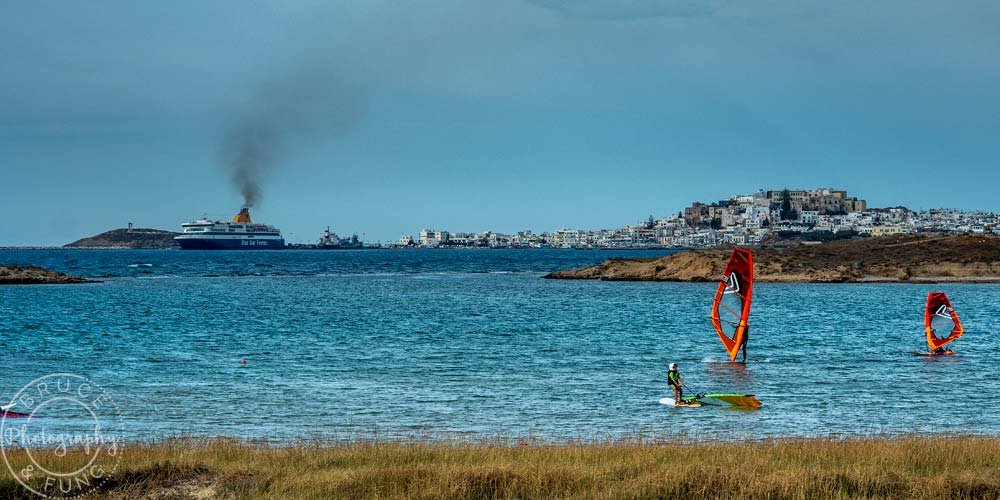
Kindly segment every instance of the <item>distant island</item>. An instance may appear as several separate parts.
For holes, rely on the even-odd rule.
[[[63,273],[49,270],[34,266],[14,266],[0,265],[0,285],[44,284],[63,284],[96,283],[97,281],[89,280],[82,277],[67,275]]]
[[[782,247],[769,246],[754,248],[754,269],[756,281],[778,283],[939,282],[1000,282],[1000,238],[985,236],[946,236],[930,237],[899,235],[836,241],[820,244],[799,244]],[[694,282],[718,281],[732,249],[716,248],[694,250],[648,259],[608,259],[596,266],[553,272],[544,277],[551,279],[588,279],[630,281],[671,281]]]
[[[157,229],[143,228],[133,228],[129,227],[107,231],[100,234],[75,241],[64,246],[68,248],[118,248],[141,249],[159,249],[175,247],[174,239],[179,233]]]

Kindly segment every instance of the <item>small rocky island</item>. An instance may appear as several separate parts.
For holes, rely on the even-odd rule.
[[[97,283],[97,281],[89,280],[82,277],[67,275],[63,273],[49,270],[43,268],[32,266],[18,266],[0,265],[0,285],[43,284],[64,284]]]
[[[150,228],[133,228],[129,227],[107,231],[97,235],[81,239],[64,246],[68,248],[118,248],[141,249],[155,249],[172,248],[174,244],[174,238],[180,233]]]
[[[797,244],[785,247],[765,246],[753,249],[755,279],[759,282],[790,283],[903,282],[927,283],[934,282],[1000,282],[1000,238],[989,236],[919,236],[902,235],[836,241],[815,245]],[[687,251],[650,259],[609,259],[598,265],[550,273],[544,278],[557,279],[587,279],[633,281],[671,281],[694,282],[717,281],[724,271],[731,249],[719,248]]]

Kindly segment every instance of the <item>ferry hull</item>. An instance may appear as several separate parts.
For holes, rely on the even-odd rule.
[[[183,249],[206,250],[268,250],[281,249],[285,248],[285,243],[283,239],[207,239],[185,238],[178,238],[174,241]]]

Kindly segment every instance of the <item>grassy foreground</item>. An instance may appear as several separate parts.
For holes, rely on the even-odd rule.
[[[984,437],[906,437],[845,440],[816,439],[737,443],[683,444],[627,442],[579,445],[466,443],[371,443],[269,447],[228,440],[194,441],[186,440],[126,447],[117,474],[89,498],[414,498],[441,499],[518,498],[769,498],[1000,498],[1000,439]],[[35,498],[16,483],[5,467],[0,466],[0,498]],[[24,451],[7,452],[15,467],[30,463]],[[68,460],[82,458],[82,452],[71,451]]]

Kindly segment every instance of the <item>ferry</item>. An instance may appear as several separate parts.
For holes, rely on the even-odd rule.
[[[211,221],[205,218],[182,224],[183,232],[174,238],[175,242],[183,249],[230,250],[260,250],[285,248],[285,242],[278,229],[273,226],[253,223],[248,208],[242,208],[240,212],[233,218],[232,222],[216,221]]]

